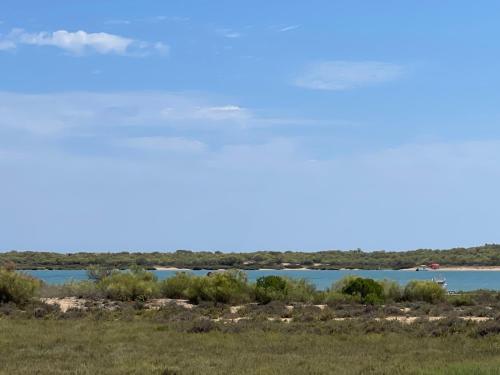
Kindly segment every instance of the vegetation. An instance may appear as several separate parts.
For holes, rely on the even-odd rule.
[[[266,276],[258,279],[255,285],[255,297],[257,302],[262,303],[268,303],[272,301],[295,302],[300,302],[311,303],[315,301],[318,302],[322,302],[323,293],[316,291],[315,285],[304,279],[294,279],[277,276]]]
[[[18,309],[10,304],[0,304],[0,355],[2,359],[0,374],[31,374],[36,367],[38,373],[120,374],[124,373],[187,374],[253,373],[280,374],[495,374],[500,364],[500,321],[493,310],[484,310],[492,316],[490,321],[473,323],[453,316],[446,306],[404,302],[388,306],[376,305],[363,307],[356,303],[321,309],[313,306],[296,304],[291,311],[285,304],[274,302],[264,305],[249,305],[235,314],[223,305],[207,303],[188,309],[171,304],[156,310],[149,310],[132,302],[122,302],[112,308],[87,305],[85,310],[70,310],[64,313],[53,306],[38,303]],[[409,307],[420,317],[414,324],[407,324],[382,319],[399,311],[403,306]],[[480,293],[471,297],[472,303],[498,303],[499,299],[497,293]],[[438,321],[428,320],[429,314],[446,313],[448,317]],[[281,322],[279,318],[292,318],[290,323]],[[469,306],[471,313],[480,306]],[[230,320],[245,316],[246,320]]]
[[[270,324],[264,329],[258,326],[240,328],[239,332],[215,329],[208,331],[182,331],[164,324],[145,320],[117,321],[68,320],[64,321],[40,320],[0,320],[0,354],[2,358],[1,372],[7,374],[31,374],[35,368],[38,373],[63,374],[71,373],[86,374],[217,374],[226,373],[251,374],[410,374],[428,375],[433,374],[495,374],[500,366],[500,337],[494,336],[478,339],[464,335],[433,337],[418,337],[404,333],[352,332],[342,333],[347,327],[347,323],[336,323],[341,332],[322,333],[306,332],[293,332],[295,327],[278,323]]]
[[[97,288],[102,291],[105,297],[116,300],[125,301],[134,300],[145,301],[158,295],[158,284],[156,276],[152,273],[139,268],[133,268],[132,270],[123,272],[115,271],[97,281]]]
[[[21,305],[27,303],[35,294],[41,284],[37,279],[24,274],[15,272],[14,269],[0,268],[0,303],[12,302]]]
[[[168,279],[161,281],[152,273],[138,267],[133,267],[130,271],[112,271],[87,281],[71,282],[58,286],[45,284],[34,278],[10,269],[0,269],[0,302],[26,303],[31,300],[39,288],[43,285],[41,296],[46,297],[70,297],[97,299],[102,298],[118,301],[135,301],[144,302],[154,298],[186,299],[195,304],[210,302],[233,305],[254,302],[265,304],[275,301],[290,303],[297,302],[313,304],[346,302],[350,301],[365,304],[378,304],[386,302],[413,301],[423,301],[437,304],[445,299],[445,291],[436,283],[425,281],[410,281],[403,290],[399,284],[387,280],[377,281],[356,276],[348,276],[333,284],[331,288],[325,291],[318,291],[312,283],[304,279],[294,279],[277,276],[267,276],[259,278],[255,283],[248,282],[245,272],[237,270],[211,272],[206,276],[199,276],[184,272],[180,272]]]
[[[64,254],[51,252],[15,251],[0,253],[0,264],[7,262],[12,262],[16,264],[18,269],[86,269],[90,266],[115,269],[127,269],[134,265],[138,265],[145,268],[164,267],[173,267],[197,269],[224,269],[233,268],[246,269],[269,268],[298,268],[303,267],[315,269],[359,268],[364,269],[401,269],[436,262],[445,266],[491,266],[500,264],[500,245],[488,244],[478,247],[443,250],[420,249],[412,251],[392,252],[381,251],[365,252],[360,250],[342,251],[337,250],[316,252],[286,252],[263,251],[246,253],[196,252],[185,250],[179,250],[172,252],[131,253],[127,252],[109,253],[70,253]]]
[[[425,301],[431,303],[435,303],[441,301],[443,301],[445,297],[445,293],[444,289],[434,282],[430,281],[415,281],[417,280],[408,282],[405,288],[404,293],[405,298],[409,300],[418,300]]]
[[[365,303],[373,304],[377,303],[381,303],[384,299],[383,288],[381,284],[371,279],[367,278],[363,278],[357,277],[349,281],[342,289],[342,293],[350,295],[359,298],[360,302]]]

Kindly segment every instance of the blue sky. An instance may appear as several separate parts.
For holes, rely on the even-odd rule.
[[[404,2],[382,1],[123,1],[49,2],[3,0],[0,9],[0,248],[68,251],[87,250],[274,250],[375,249],[397,250],[427,247],[440,248],[498,242],[497,213],[500,208],[500,90],[499,2],[433,1]]]

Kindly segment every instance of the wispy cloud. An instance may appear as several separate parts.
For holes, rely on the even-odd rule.
[[[58,137],[101,134],[109,129],[116,133],[133,129],[141,135],[157,135],[157,131],[165,131],[176,136],[188,132],[201,132],[206,135],[210,132],[235,133],[243,129],[275,129],[289,127],[345,125],[328,121],[324,122],[312,119],[290,117],[270,116],[256,109],[244,107],[233,102],[218,100],[209,96],[172,92],[73,92],[34,94],[0,92],[0,139],[2,130],[31,136]],[[144,134],[144,128],[153,132]],[[99,74],[101,70],[97,70],[91,74]]]
[[[0,40],[0,50],[9,50],[14,49],[16,48],[16,44],[13,42],[9,40]]]
[[[281,32],[285,32],[294,30],[300,28],[300,25],[289,25],[291,26],[287,26],[279,29],[278,31]]]
[[[217,34],[219,34],[221,36],[232,39],[239,38],[243,35],[242,34],[236,31],[229,29],[219,29],[217,30]]]
[[[120,19],[112,19],[104,22],[105,24],[110,25],[128,25],[132,23],[130,20]]]
[[[295,79],[294,84],[297,86],[309,89],[322,90],[345,90],[397,80],[403,74],[404,70],[403,66],[396,64],[382,62],[370,61],[352,62],[354,61],[325,61],[311,64]]]
[[[259,118],[250,110],[234,104],[215,102],[209,99],[181,93],[155,92],[127,92],[107,93],[73,92],[46,94],[27,94],[0,92],[0,129],[11,129],[41,135],[64,135],[82,132],[87,134],[101,131],[106,127],[116,129],[120,128],[191,129],[223,129],[239,127],[248,123],[257,123],[264,120]]]
[[[64,30],[60,30],[53,32],[43,32],[31,33],[27,32],[22,29],[13,29],[9,34],[0,39],[0,49],[13,49],[20,45],[49,46],[59,48],[75,55],[83,55],[90,52],[101,54],[136,55],[145,55],[153,52],[161,54],[168,54],[169,47],[165,44],[161,42],[152,43],[103,32],[91,33],[81,30],[74,32]]]
[[[246,109],[242,108],[238,106],[230,105],[225,106],[220,106],[199,108],[198,110],[194,112],[194,116],[200,118],[204,118],[212,120],[243,120],[251,118],[251,113]]]
[[[167,152],[198,153],[205,150],[206,146],[203,142],[196,140],[188,139],[181,137],[150,136],[149,136],[145,137],[132,137],[121,139],[117,142],[118,145],[142,151],[153,152]]]
[[[182,23],[191,21],[189,17],[177,16],[173,16],[157,15],[159,16],[154,16],[141,19],[140,21],[148,23],[172,22],[177,22]]]

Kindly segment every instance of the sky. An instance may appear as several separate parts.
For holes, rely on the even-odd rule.
[[[495,1],[284,1],[171,0],[167,1],[2,1],[0,5],[0,250],[107,251],[169,251],[180,249],[223,251],[360,249],[367,250],[398,250],[468,246],[499,242],[498,215],[500,208],[500,44],[499,3]]]

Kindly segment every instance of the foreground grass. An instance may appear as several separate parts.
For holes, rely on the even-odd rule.
[[[0,374],[7,374],[224,374],[447,374],[497,374],[500,367],[500,337],[496,335],[479,339],[461,335],[438,337],[413,337],[404,333],[319,335],[312,333],[296,333],[284,332],[277,327],[282,323],[276,323],[268,332],[246,329],[239,332],[226,333],[215,331],[204,333],[188,333],[176,331],[167,324],[149,321],[95,321],[86,319],[62,320],[0,319]]]

